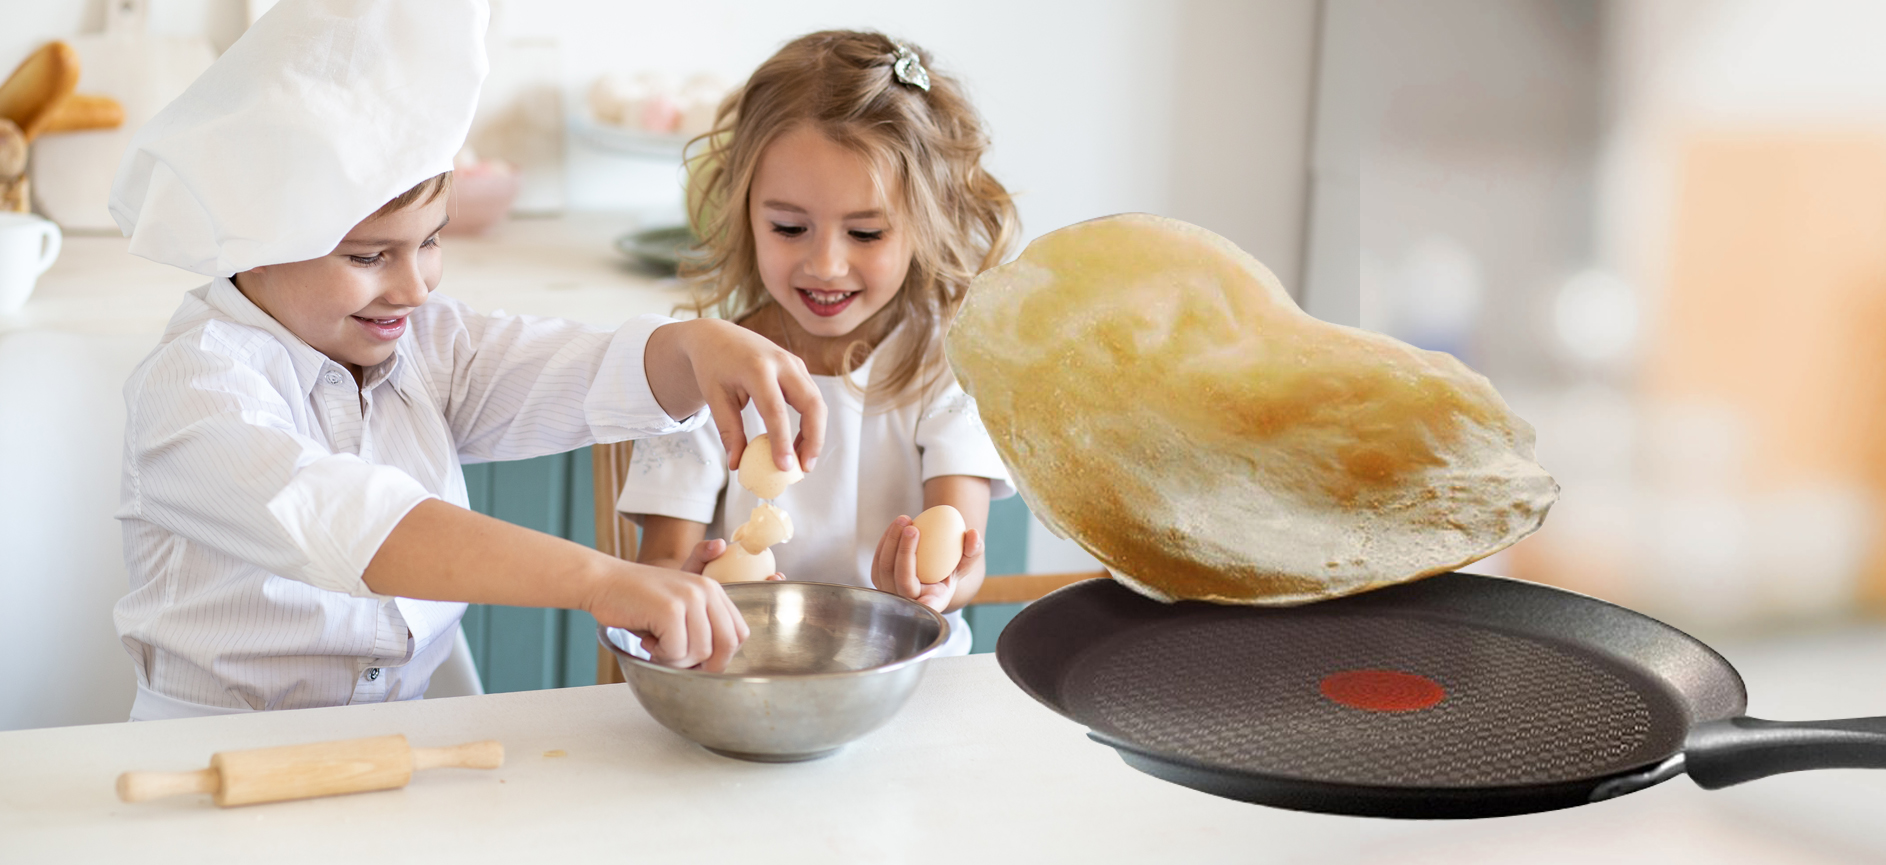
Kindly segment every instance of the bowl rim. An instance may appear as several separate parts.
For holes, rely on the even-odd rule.
[[[618,659],[626,658],[642,669],[714,680],[760,683],[776,681],[803,681],[852,677],[875,673],[891,672],[928,659],[948,641],[951,631],[950,624],[944,615],[920,603],[897,594],[870,587],[805,580],[786,580],[777,582],[834,587],[849,590],[882,594],[922,611],[939,624],[939,633],[932,643],[910,657],[873,667],[840,672],[773,675],[747,675],[710,672],[692,668],[675,668],[637,657],[618,646],[608,636],[609,630],[628,630],[597,623],[598,642]],[[758,584],[766,581],[751,581]]]

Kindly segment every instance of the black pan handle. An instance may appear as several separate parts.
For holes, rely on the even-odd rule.
[[[1816,769],[1853,768],[1886,768],[1886,717],[1804,722],[1781,722],[1745,717],[1702,723],[1691,730],[1684,747],[1685,770],[1695,783],[1706,789],[1717,789],[1780,773]]]

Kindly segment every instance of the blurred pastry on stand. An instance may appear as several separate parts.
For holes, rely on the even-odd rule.
[[[450,236],[469,236],[485,233],[505,217],[518,194],[520,186],[517,170],[506,161],[494,159],[481,159],[471,147],[465,146],[454,159],[454,168],[448,207],[450,221],[441,233]]]
[[[61,102],[75,90],[80,72],[78,53],[64,42],[55,41],[47,44],[28,56],[0,86],[0,116],[13,122],[29,143],[49,124]]]
[[[29,212],[32,197],[26,171],[29,146],[38,136],[118,127],[124,121],[124,110],[116,100],[105,96],[73,93],[80,76],[79,54],[65,42],[52,41],[30,55],[0,84],[0,212]]]
[[[10,120],[0,117],[0,212],[26,212],[29,208],[29,185],[24,173],[27,157],[27,142],[19,127]]]
[[[51,113],[49,120],[41,134],[50,134],[119,128],[124,123],[125,113],[123,106],[115,99],[102,95],[73,93],[60,102]]]
[[[14,185],[10,197],[0,188],[0,197],[11,203],[30,199],[40,214],[59,223],[63,230],[117,233],[117,225],[106,207],[118,163],[136,129],[173,99],[213,61],[215,55],[206,38],[157,35],[149,31],[149,0],[117,0],[104,4],[104,30],[46,44],[33,53],[0,86],[0,116],[17,123],[31,149],[31,196]],[[74,92],[81,84],[87,92]]]
[[[587,96],[591,117],[598,123],[628,131],[665,136],[693,137],[710,130],[716,110],[730,88],[724,81],[711,73],[698,73],[677,89],[666,76],[655,72],[643,72],[631,79],[618,75],[602,75],[592,85]]]

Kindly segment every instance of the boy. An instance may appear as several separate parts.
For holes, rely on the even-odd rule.
[[[765,457],[787,465],[786,405],[803,413],[799,457],[809,467],[821,446],[824,409],[805,367],[769,342],[724,322],[641,317],[610,333],[559,320],[485,317],[431,292],[443,272],[437,232],[445,224],[450,162],[466,133],[484,68],[485,7],[469,0],[361,4],[324,0],[286,0],[268,13],[175,102],[140,131],[120,169],[111,206],[135,253],[215,277],[186,297],[158,347],[129,379],[122,523],[132,587],[114,615],[139,677],[133,720],[417,698],[448,653],[466,602],[579,608],[641,634],[657,661],[722,669],[746,630],[720,586],[697,575],[720,546],[700,545],[680,572],[638,565],[470,512],[458,459],[515,459],[698,426],[703,405],[734,430],[726,444],[736,460],[746,440],[737,418],[750,397],[781,444]]]

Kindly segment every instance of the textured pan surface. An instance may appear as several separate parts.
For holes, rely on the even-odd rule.
[[[1678,751],[1691,723],[1739,713],[1746,700],[1739,678],[1724,660],[1699,642],[1654,620],[1590,598],[1513,580],[1450,573],[1420,582],[1298,608],[1252,609],[1195,603],[1159,604],[1103,580],[1071,586],[1029,607],[1005,630],[997,650],[1005,670],[1024,689],[1051,708],[1141,752],[1229,780],[1264,779],[1265,801],[1295,780],[1314,786],[1322,809],[1331,790],[1468,792],[1575,787],[1654,764]],[[1322,683],[1357,671],[1383,671],[1432,683],[1442,696],[1429,706],[1391,711],[1357,707],[1330,698]]]
[[[1481,786],[1554,783],[1620,772],[1662,759],[1679,748],[1687,723],[1676,704],[1658,685],[1624,669],[1543,642],[1434,619],[1341,614],[1292,617],[1257,623],[1248,618],[1191,621],[1111,641],[1086,654],[1066,678],[1064,695],[1071,714],[1094,727],[1159,751],[1242,771],[1383,786]],[[1437,684],[1445,695],[1431,707],[1385,712],[1345,705],[1325,696],[1318,684],[1332,675],[1377,669],[1415,675]]]

